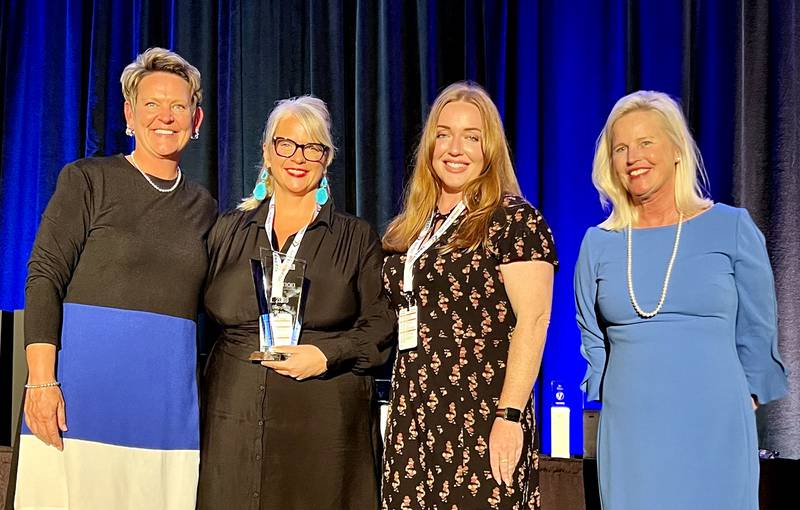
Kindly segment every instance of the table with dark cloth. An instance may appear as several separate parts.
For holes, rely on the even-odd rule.
[[[597,481],[597,468],[595,459],[564,459],[542,456],[540,462],[540,486],[542,497],[542,510],[600,510],[599,495]],[[800,507],[800,495],[797,488],[797,483],[800,478],[800,460],[780,459],[773,459],[760,461],[760,485],[759,490],[760,510],[788,510]]]

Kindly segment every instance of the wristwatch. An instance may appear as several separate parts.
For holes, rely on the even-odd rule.
[[[495,413],[496,416],[504,419],[504,420],[513,422],[517,423],[521,422],[521,412],[519,409],[511,408],[498,408]]]

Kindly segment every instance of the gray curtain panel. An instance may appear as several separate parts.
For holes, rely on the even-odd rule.
[[[782,457],[800,459],[800,203],[800,81],[797,74],[800,69],[800,4],[793,0],[769,2],[751,2],[743,0],[739,7],[741,27],[738,55],[733,182],[733,194],[736,204],[748,209],[766,238],[775,277],[779,316],[779,347],[785,366],[789,370],[790,393],[786,398],[763,407],[757,412],[761,447],[779,451]]]

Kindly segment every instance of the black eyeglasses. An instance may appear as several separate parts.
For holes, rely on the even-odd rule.
[[[288,138],[274,137],[273,142],[274,148],[277,155],[286,158],[291,158],[296,152],[298,148],[302,151],[303,158],[311,162],[319,162],[323,160],[329,149],[325,144],[313,143],[299,144]]]

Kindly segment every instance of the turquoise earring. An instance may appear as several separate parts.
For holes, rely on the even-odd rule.
[[[328,181],[326,176],[323,176],[320,182],[319,188],[316,191],[315,197],[316,203],[321,206],[325,204],[329,199],[329,186]]]
[[[262,201],[266,198],[266,186],[264,182],[258,182],[255,187],[253,191],[253,195],[257,200]]]
[[[257,183],[253,191],[253,197],[260,201],[265,200],[267,193],[266,181],[268,177],[268,172],[266,168],[263,168],[259,175]]]

